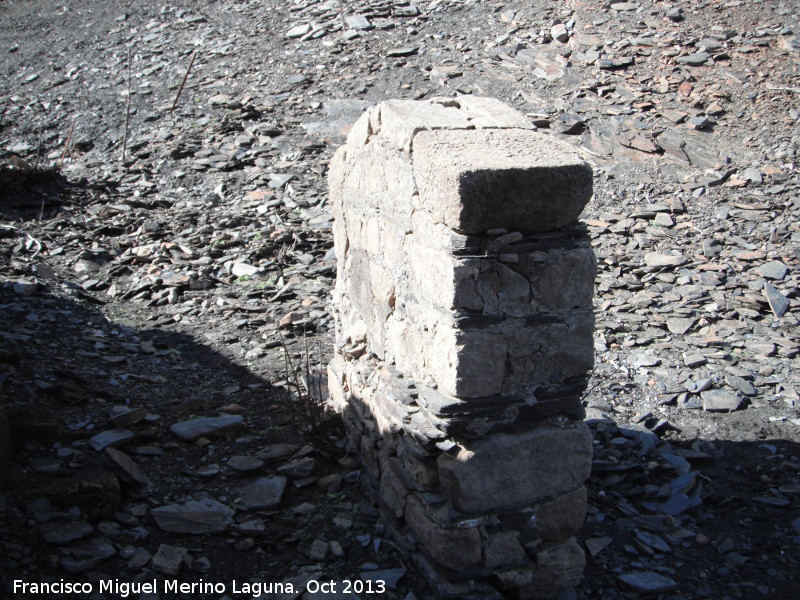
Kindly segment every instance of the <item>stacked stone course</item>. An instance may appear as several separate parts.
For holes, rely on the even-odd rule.
[[[495,99],[464,96],[423,102],[392,100],[371,108],[359,119],[331,162],[329,178],[338,269],[334,300],[336,315],[336,353],[328,369],[332,406],[344,414],[352,447],[359,452],[368,486],[397,545],[412,555],[439,597],[498,598],[508,591],[520,599],[548,598],[578,583],[585,559],[574,537],[585,516],[586,494],[583,484],[590,470],[591,442],[580,401],[593,363],[593,288],[595,260],[586,231],[576,221],[592,192],[592,171],[565,146],[531,129],[523,115]]]

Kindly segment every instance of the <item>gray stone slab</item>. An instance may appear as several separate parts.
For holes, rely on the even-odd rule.
[[[216,417],[210,417],[190,420],[173,424],[170,428],[170,432],[178,438],[184,441],[191,441],[200,437],[232,431],[240,430],[245,428],[244,420],[241,415],[223,415]]]
[[[760,275],[768,279],[779,280],[783,279],[788,271],[788,267],[780,261],[769,261],[759,266],[756,270]]]
[[[437,562],[446,567],[457,571],[476,566],[481,560],[481,538],[477,527],[460,527],[444,528],[433,521],[427,514],[425,503],[413,494],[409,499],[405,514],[406,522],[413,532],[422,542],[428,553],[434,557]]]
[[[764,282],[764,288],[763,293],[774,315],[778,318],[782,318],[788,309],[789,305],[789,299],[768,282]]]
[[[669,578],[653,571],[644,571],[640,572],[618,575],[619,579],[634,589],[642,593],[647,593],[652,594],[666,592],[676,589],[677,585],[676,582]]]
[[[389,100],[378,105],[379,124],[378,132],[393,144],[395,148],[401,149],[407,152],[411,150],[412,139],[420,132],[427,130],[442,129],[467,129],[471,126],[467,115],[452,107],[447,107],[439,103],[423,102],[408,100]]]
[[[560,428],[543,426],[515,434],[495,434],[490,438],[474,442],[468,447],[461,448],[455,456],[443,455],[438,458],[439,476],[444,489],[456,508],[466,513],[476,513],[525,504],[571,491],[583,484],[589,474],[591,458],[591,435],[587,427],[583,423],[570,427]]]
[[[134,438],[135,436],[133,432],[129,430],[120,428],[105,431],[96,435],[89,439],[89,443],[96,451],[101,451],[111,446],[119,444]]]
[[[345,21],[347,25],[351,28],[358,30],[368,30],[374,27],[367,17],[360,15],[351,15],[345,17]]]
[[[116,427],[125,427],[137,423],[146,417],[146,409],[142,407],[130,408],[124,407],[120,407],[120,410],[113,411],[110,417],[111,423]]]
[[[264,464],[262,460],[254,457],[242,455],[231,456],[227,463],[228,467],[237,471],[252,471],[261,468]]]
[[[253,510],[270,509],[279,506],[287,483],[287,478],[282,476],[273,476],[260,478],[252,482],[240,491],[242,505],[249,510]]]
[[[678,266],[683,264],[688,261],[684,256],[680,255],[662,254],[650,252],[652,253],[645,253],[644,257],[645,265],[649,267],[654,267],[658,268],[665,267]]]
[[[58,522],[43,524],[41,530],[44,541],[50,544],[59,545],[65,545],[86,537],[93,532],[93,528],[90,523],[83,521],[72,521],[70,522]]]
[[[189,554],[189,550],[187,548],[172,546],[165,544],[161,544],[156,554],[152,559],[151,567],[155,571],[167,575],[177,575],[180,571],[182,565],[184,561]]]
[[[108,461],[113,471],[125,482],[130,483],[147,486],[151,483],[148,477],[143,473],[138,465],[126,454],[114,448],[105,448],[105,453]]]
[[[713,412],[731,412],[737,410],[742,407],[745,402],[745,398],[738,392],[726,389],[716,389],[702,392],[701,396],[703,404],[703,410]]]

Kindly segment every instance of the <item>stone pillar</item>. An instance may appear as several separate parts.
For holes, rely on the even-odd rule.
[[[592,170],[567,146],[532,130],[522,114],[495,99],[468,96],[423,102],[391,100],[371,108],[355,123],[346,143],[332,158],[329,177],[337,261],[337,281],[335,289],[336,351],[328,370],[332,405],[345,416],[352,448],[360,454],[366,483],[397,545],[411,555],[439,597],[499,598],[507,592],[521,599],[549,598],[579,582],[584,564],[583,552],[574,537],[585,517],[586,493],[583,483],[590,473],[591,441],[580,402],[593,362],[593,288],[595,260],[587,233],[576,220],[592,193]]]

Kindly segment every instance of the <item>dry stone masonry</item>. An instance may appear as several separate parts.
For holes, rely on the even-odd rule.
[[[568,147],[532,130],[524,116],[496,99],[466,96],[424,102],[392,100],[370,108],[353,127],[346,143],[332,158],[329,178],[338,269],[334,298],[336,310],[336,352],[328,370],[332,405],[344,414],[353,448],[359,452],[372,495],[397,545],[410,554],[440,597],[495,598],[511,593],[522,599],[549,598],[580,581],[585,557],[574,537],[586,514],[585,480],[590,471],[591,443],[580,402],[593,362],[593,288],[595,261],[587,233],[576,220],[592,193],[592,172]]]

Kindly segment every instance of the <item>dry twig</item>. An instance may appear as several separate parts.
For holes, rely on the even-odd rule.
[[[63,151],[60,160],[60,168],[63,168],[63,164],[66,156],[68,154],[70,145],[71,144],[73,132],[75,124],[75,121],[73,120],[68,131],[65,142]]]
[[[196,56],[196,52],[197,51],[193,52],[188,66],[185,74],[180,85],[169,113],[172,114],[178,102],[183,90],[195,60]]]
[[[37,248],[31,258],[35,258],[41,251],[43,247],[43,244],[24,230],[20,228],[10,225],[0,224],[0,228],[15,231],[24,234],[28,243],[36,244]]]
[[[127,48],[127,95],[125,115],[125,120],[122,153],[122,162],[124,163],[126,159],[127,140],[128,136],[130,113],[131,91],[131,68],[130,47]]]

